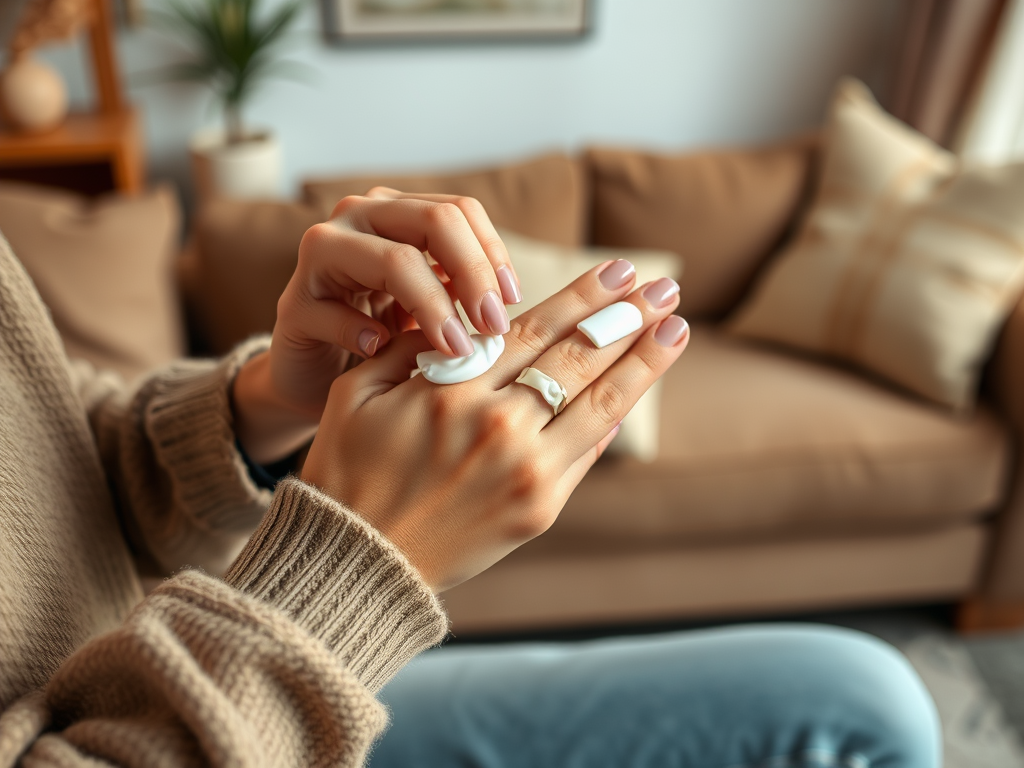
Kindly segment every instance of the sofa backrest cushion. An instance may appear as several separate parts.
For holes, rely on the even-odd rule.
[[[686,272],[681,287],[680,314],[693,319],[720,317],[729,311],[748,287],[761,263],[779,245],[807,196],[817,141],[816,136],[807,136],[763,148],[668,154],[615,148],[591,148],[585,155],[592,197],[591,240],[595,246],[649,248],[673,251],[685,261]]]
[[[0,229],[32,278],[50,312],[70,357],[85,359],[101,369],[116,371],[130,379],[146,370],[178,358],[184,353],[184,332],[178,297],[172,279],[174,258],[179,248],[180,214],[177,198],[172,188],[164,186],[134,197],[110,196],[92,200],[70,192],[7,182],[0,184]]]
[[[277,301],[295,269],[299,244],[305,231],[323,219],[318,210],[300,203],[218,199],[203,206],[196,219],[193,242],[183,259],[179,271],[181,285],[192,322],[197,327],[204,347],[203,352],[222,354],[252,335],[272,331],[275,322]]]
[[[493,223],[537,239],[571,247],[583,245],[586,207],[585,178],[579,161],[560,153],[553,153],[522,162],[497,167],[457,173],[396,174],[373,174],[309,180],[303,186],[304,200],[318,209],[326,219],[337,201],[349,195],[362,195],[375,186],[386,186],[405,192],[438,193],[472,197],[480,201]]]

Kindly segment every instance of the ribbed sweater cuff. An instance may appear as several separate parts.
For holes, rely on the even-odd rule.
[[[260,525],[225,576],[227,583],[278,608],[338,655],[371,691],[376,691],[417,653],[441,641],[447,632],[447,618],[439,602],[404,556],[382,535],[339,502],[292,476],[279,483],[273,502]]]
[[[269,348],[270,338],[262,335],[245,342],[217,363],[188,361],[161,373],[153,383],[154,392],[146,405],[146,425],[159,461],[169,471],[179,502],[192,518],[203,522],[211,529],[251,529],[270,501],[271,494],[254,483],[237,448],[229,392],[231,384],[241,368],[248,360]]]

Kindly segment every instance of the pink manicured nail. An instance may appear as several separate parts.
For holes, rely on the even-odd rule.
[[[442,332],[445,339],[448,344],[457,356],[463,357],[472,354],[474,348],[468,333],[459,317],[455,316],[449,316],[444,322],[442,326]]]
[[[673,280],[663,277],[653,283],[644,290],[642,294],[644,298],[653,308],[658,309],[663,308],[669,304],[674,296],[679,292],[679,285]]]
[[[485,323],[492,334],[501,335],[509,331],[510,326],[509,318],[504,306],[495,291],[488,291],[484,296],[481,303],[481,313]]]
[[[510,267],[503,265],[497,269],[496,274],[504,302],[508,304],[519,304],[522,300],[522,295],[519,284],[514,275]]]
[[[365,329],[359,334],[358,341],[359,347],[367,358],[372,357],[376,352],[380,339],[380,334],[372,329]]]
[[[620,259],[615,261],[603,270],[599,275],[600,281],[605,288],[609,290],[616,290],[626,285],[635,276],[635,268],[628,260]]]
[[[655,341],[660,345],[664,347],[671,347],[677,344],[687,334],[689,326],[685,319],[676,315],[671,315],[664,320],[654,334]]]

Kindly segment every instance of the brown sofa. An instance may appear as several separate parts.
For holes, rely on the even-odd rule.
[[[1013,446],[1024,429],[1024,304],[1009,319],[989,368],[981,405],[973,415],[959,418],[882,383],[859,371],[784,350],[732,339],[717,328],[797,221],[815,175],[816,141],[806,137],[766,148],[670,155],[598,147],[573,158],[557,154],[494,169],[448,175],[378,176],[312,181],[305,185],[303,203],[215,201],[198,215],[193,243],[180,268],[190,314],[211,352],[221,352],[247,335],[272,328],[276,298],[291,273],[301,232],[327,214],[336,200],[377,184],[474,196],[481,200],[497,225],[558,243],[668,249],[685,260],[681,311],[693,324],[692,344],[667,377],[663,391],[660,456],[650,464],[623,458],[602,460],[581,484],[552,529],[485,573],[444,595],[456,632],[485,632],[782,612],[887,603],[960,601],[963,626],[991,626],[1024,618],[1024,468]]]

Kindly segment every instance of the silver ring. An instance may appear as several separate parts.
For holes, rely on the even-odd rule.
[[[541,371],[531,367],[526,367],[515,381],[530,387],[538,391],[547,403],[551,405],[556,416],[564,409],[568,395],[566,389],[554,379]]]

